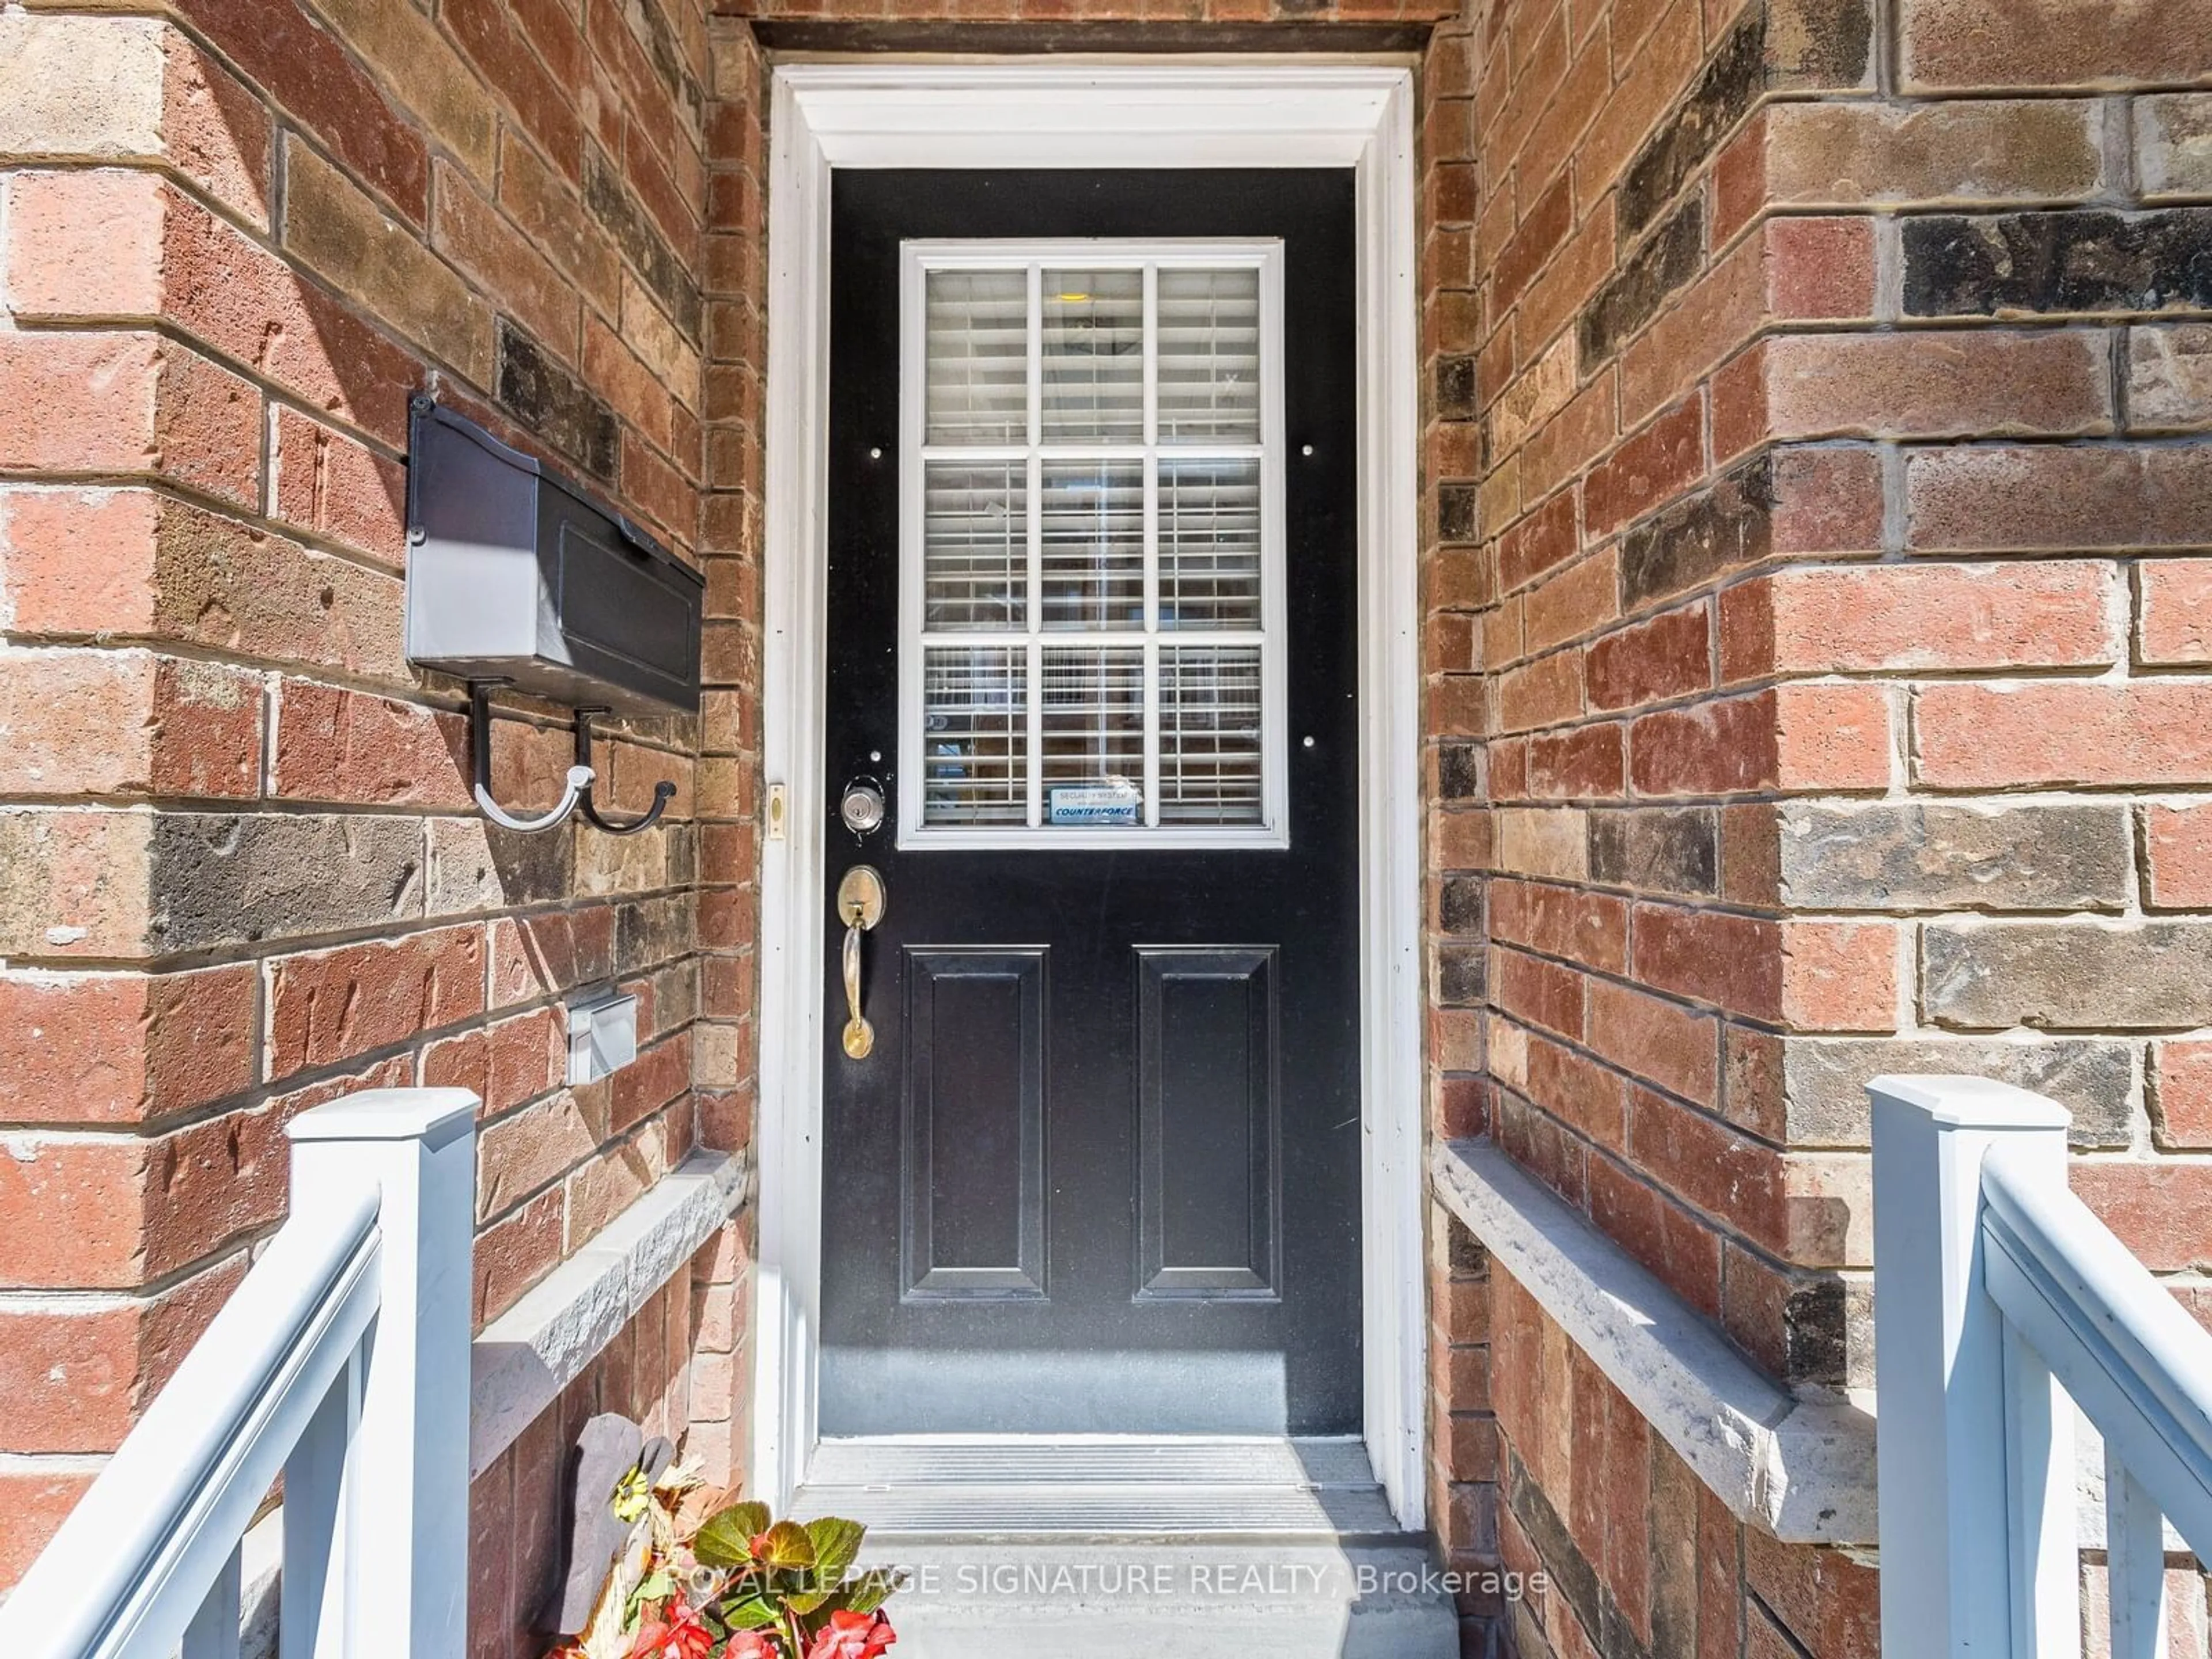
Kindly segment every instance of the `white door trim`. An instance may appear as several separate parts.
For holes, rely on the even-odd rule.
[[[1423,1239],[1418,558],[1419,339],[1413,72],[1408,60],[1241,57],[1201,58],[850,59],[780,64],[772,93],[766,447],[763,767],[785,807],[763,848],[758,1155],[761,1175],[750,1493],[780,1507],[801,1479],[815,1442],[822,1216],[820,979],[823,951],[823,766],[830,173],[835,167],[1352,167],[1357,173],[1358,422],[1364,1437],[1377,1476],[1401,1525],[1424,1526],[1426,1328]]]

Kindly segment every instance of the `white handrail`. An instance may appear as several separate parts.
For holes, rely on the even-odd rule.
[[[291,1216],[4,1605],[0,1605],[0,1652],[13,1659],[235,1659],[240,1541],[281,1472],[286,1480],[281,1650],[291,1659],[459,1659],[465,1610],[466,1419],[475,1097],[459,1090],[368,1091],[295,1119]]]
[[[2165,1650],[2165,1518],[2200,1553],[2212,1542],[2212,1340],[2068,1187],[2067,1113],[2049,1100],[1985,1079],[1888,1077],[1874,1079],[1875,1300],[1881,1615],[1885,1650],[1954,1659],[2057,1659],[2081,1654],[2075,1410],[2103,1435],[2112,1659],[2162,1659]]]
[[[2194,1549],[2212,1557],[2212,1334],[2208,1334],[2070,1190],[2041,1180],[2008,1148],[1990,1152],[1983,1165],[1985,1286],[2012,1326],[2018,1329]]]
[[[0,1611],[0,1653],[87,1656],[87,1659],[173,1650],[314,1411],[350,1362],[374,1316],[379,1248],[377,1194],[365,1189],[341,1207],[289,1220]]]

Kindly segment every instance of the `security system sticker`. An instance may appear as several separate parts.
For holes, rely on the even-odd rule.
[[[1136,825],[1140,822],[1141,789],[1129,780],[1110,779],[1101,784],[1056,786],[1048,791],[1049,823],[1057,826]]]

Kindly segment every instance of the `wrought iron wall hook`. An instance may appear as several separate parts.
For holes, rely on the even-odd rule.
[[[592,725],[594,719],[611,711],[602,707],[580,707],[576,711],[576,766],[571,769],[570,777],[582,771],[586,780],[578,804],[586,822],[608,835],[626,836],[647,830],[659,821],[678,788],[674,782],[664,780],[655,785],[653,803],[641,817],[624,822],[609,818],[597,807],[592,796],[592,784],[597,775],[592,765]]]
[[[581,753],[578,763],[568,769],[562,798],[550,811],[534,817],[518,817],[499,807],[490,792],[491,749],[491,715],[489,696],[493,688],[510,683],[504,679],[471,680],[469,684],[473,795],[479,807],[491,822],[518,833],[535,833],[552,830],[567,819],[586,798],[595,774]]]

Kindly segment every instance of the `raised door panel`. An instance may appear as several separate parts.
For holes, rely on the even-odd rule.
[[[1279,1291],[1279,1096],[1278,1070],[1276,954],[1273,947],[1137,947],[1139,1075],[1139,1294],[1141,1298],[1274,1299]]]
[[[1035,1298],[1045,1296],[1044,1109],[1047,952],[1043,947],[979,950],[908,946],[904,954],[907,997],[901,1180],[902,1292],[908,1298]]]

